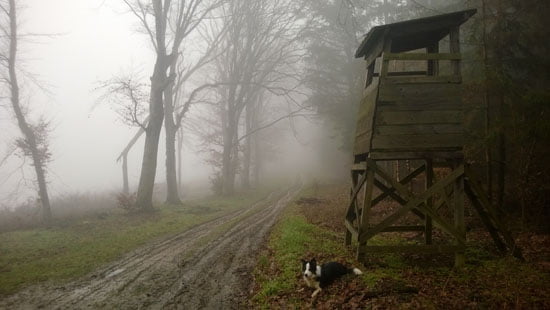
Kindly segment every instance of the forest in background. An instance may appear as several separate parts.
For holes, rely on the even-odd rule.
[[[549,9],[549,3],[544,1],[485,0],[479,1],[385,1],[372,2],[342,1],[311,1],[312,12],[325,19],[323,30],[317,33],[322,37],[312,40],[309,46],[308,71],[307,81],[313,95],[308,99],[339,134],[340,147],[351,153],[355,127],[356,110],[360,99],[365,69],[357,65],[354,59],[354,53],[361,39],[362,30],[376,24],[382,24],[446,13],[476,7],[477,12],[463,28],[461,36],[463,55],[462,67],[464,79],[463,105],[465,110],[466,128],[465,160],[474,165],[479,172],[483,173],[488,192],[493,202],[503,211],[513,214],[513,224],[523,228],[530,223],[535,223],[538,229],[547,229],[546,223],[549,217],[549,166],[546,160],[549,154],[550,123],[548,115],[550,106],[549,74],[550,70],[549,45],[545,39],[550,32],[542,12]]]

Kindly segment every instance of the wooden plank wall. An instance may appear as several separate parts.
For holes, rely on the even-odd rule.
[[[389,83],[380,83],[376,112],[374,119],[374,129],[370,150],[379,152],[412,151],[445,151],[462,149],[463,141],[463,112],[460,99],[461,84],[451,83],[405,83],[401,84]]]
[[[377,96],[378,96],[378,81],[375,81],[365,90],[363,98],[360,105],[358,118],[356,131],[356,135],[354,147],[354,155],[369,153],[370,147],[370,143],[372,136],[372,131],[374,114]]]

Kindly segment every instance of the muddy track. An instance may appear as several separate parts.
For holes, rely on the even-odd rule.
[[[251,206],[194,227],[184,232],[127,254],[124,258],[96,271],[85,277],[61,286],[43,284],[25,289],[0,301],[0,309],[201,309],[230,309],[241,308],[245,302],[253,268],[255,264],[256,254],[280,212],[291,200],[298,190],[294,189],[279,193],[273,193],[265,199]]]

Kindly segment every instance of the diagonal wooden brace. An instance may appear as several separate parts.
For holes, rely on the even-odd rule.
[[[406,204],[395,213],[389,216],[377,225],[366,231],[360,234],[359,239],[364,240],[369,239],[387,227],[395,222],[401,217],[412,209],[423,205],[425,201],[443,188],[453,183],[458,178],[464,175],[464,166],[461,165],[444,178],[437,182],[423,193],[414,198],[410,199]],[[395,185],[396,182],[388,176],[388,180],[399,192],[404,191],[404,196],[411,197],[408,192],[408,190],[399,185]],[[437,223],[438,221],[434,218]]]

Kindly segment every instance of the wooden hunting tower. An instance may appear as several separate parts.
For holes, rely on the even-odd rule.
[[[350,245],[353,237],[358,241],[357,258],[363,261],[365,254],[392,251],[435,252],[454,252],[456,265],[464,264],[465,231],[464,222],[464,191],[476,197],[476,206],[494,238],[498,236],[499,226],[488,201],[479,202],[481,186],[470,179],[463,158],[463,111],[461,99],[461,85],[459,27],[475,14],[476,10],[468,10],[374,27],[367,33],[355,55],[366,60],[367,70],[364,93],[359,109],[353,156],[351,199],[345,222],[347,228],[346,244]],[[425,244],[386,246],[367,245],[368,240],[382,232],[400,232],[404,231],[424,232]],[[425,163],[404,177],[396,176],[384,170],[381,161],[416,160]],[[388,197],[394,199],[401,207],[375,224],[369,214],[374,206]],[[452,244],[432,245],[432,223],[455,239]],[[394,225],[410,211],[421,219],[422,225]],[[414,191],[408,182],[423,175],[425,183],[424,190],[419,193]],[[434,177],[434,166],[446,165],[448,173],[436,181]],[[447,213],[441,212],[446,205]],[[505,244],[498,238],[501,246]]]

